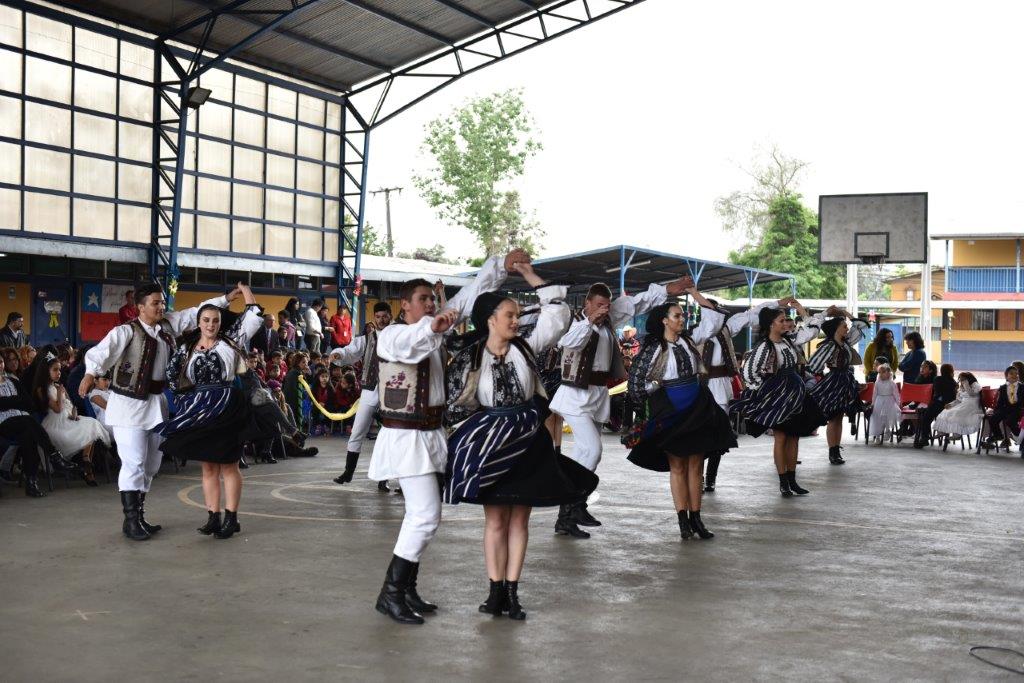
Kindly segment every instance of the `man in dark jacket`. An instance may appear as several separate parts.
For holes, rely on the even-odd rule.
[[[1004,372],[1006,383],[999,388],[998,393],[997,404],[991,415],[987,417],[989,428],[988,446],[995,447],[997,439],[1001,436],[1004,448],[1010,446],[1009,440],[1010,434],[1004,431],[1004,424],[1009,432],[1016,436],[1019,432],[1019,425],[1024,409],[1024,388],[1020,383],[1017,367],[1009,366]]]
[[[264,320],[264,327],[259,330],[253,337],[251,341],[251,350],[261,352],[264,359],[269,359],[271,353],[280,349],[280,341],[278,333],[274,329],[274,316],[268,313],[263,316]]]
[[[24,319],[21,313],[16,312],[12,312],[8,314],[6,325],[0,331],[0,347],[9,347],[17,349],[27,345],[27,341],[23,330],[24,324]]]

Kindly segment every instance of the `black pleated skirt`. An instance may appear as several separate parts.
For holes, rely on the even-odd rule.
[[[179,459],[224,464],[236,463],[241,459],[243,443],[258,435],[259,431],[256,427],[247,397],[237,387],[231,387],[227,401],[216,415],[193,425],[182,428],[167,435],[160,448],[163,453]],[[181,418],[180,412],[175,419]]]

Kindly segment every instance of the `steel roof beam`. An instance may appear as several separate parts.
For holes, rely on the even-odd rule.
[[[493,29],[497,27],[496,23],[477,13],[467,8],[460,5],[453,0],[433,0],[436,2],[443,5],[464,16],[473,20],[482,25]]]
[[[341,0],[345,3],[361,9],[396,24],[453,48],[455,44],[453,40],[443,35],[414,22],[408,20],[400,16],[374,6],[367,3],[362,0]]]

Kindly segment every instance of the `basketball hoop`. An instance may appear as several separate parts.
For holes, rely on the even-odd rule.
[[[865,252],[858,254],[862,264],[867,265],[880,265],[885,263],[885,254],[880,252]]]

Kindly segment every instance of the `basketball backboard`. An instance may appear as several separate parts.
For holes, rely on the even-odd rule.
[[[824,264],[923,263],[927,262],[927,192],[915,193],[854,194],[848,195],[823,195],[819,197],[819,261]]]

